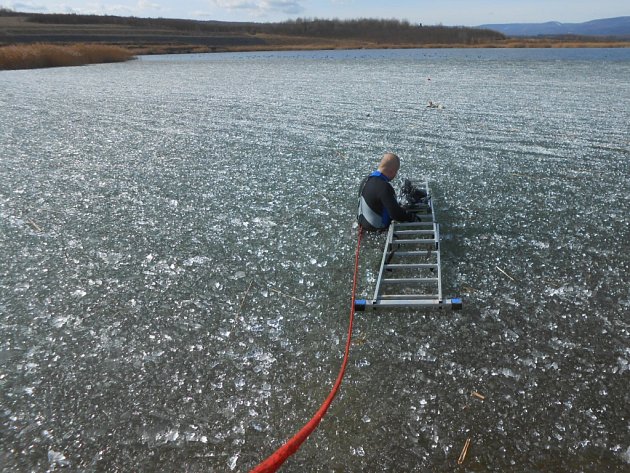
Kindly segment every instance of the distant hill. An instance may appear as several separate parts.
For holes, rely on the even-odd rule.
[[[0,7],[0,44],[51,43],[104,43],[140,49],[198,52],[202,51],[302,49],[413,47],[432,45],[467,47],[489,44],[506,39],[504,35],[495,31],[464,27],[437,26],[414,24],[407,21],[380,19],[331,20],[299,19],[275,23],[202,21],[179,19],[126,17],[104,15],[44,14],[16,12]]]
[[[497,47],[630,47],[630,37],[611,39],[605,36],[569,35],[552,37],[510,38],[498,31],[480,28],[425,25],[396,20],[362,18],[351,20],[298,19],[275,23],[202,21],[179,19],[126,17],[103,15],[52,14],[22,13],[0,7],[0,46],[43,43],[68,45],[78,43],[105,44],[125,47],[135,54],[194,53],[228,51],[293,50],[379,48]]]
[[[565,23],[557,22],[533,23],[491,24],[482,25],[478,28],[489,29],[500,32],[511,37],[515,36],[566,35],[589,36],[605,36],[630,37],[630,16],[594,20],[582,23]]]

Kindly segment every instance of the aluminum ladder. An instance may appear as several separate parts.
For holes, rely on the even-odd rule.
[[[407,209],[416,214],[419,221],[407,223],[392,222],[389,227],[373,298],[355,300],[355,310],[403,308],[433,308],[438,309],[449,308],[457,310],[462,308],[462,302],[460,298],[444,299],[442,293],[440,242],[439,225],[435,220],[435,215],[427,181],[412,181],[413,186],[426,192],[427,197],[424,202]]]

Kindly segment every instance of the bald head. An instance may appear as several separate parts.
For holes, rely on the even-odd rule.
[[[400,160],[396,154],[392,153],[386,153],[383,157],[378,167],[378,171],[379,171],[390,179],[394,179],[400,167]]]

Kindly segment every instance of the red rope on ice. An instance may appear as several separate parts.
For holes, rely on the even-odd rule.
[[[358,275],[359,252],[363,229],[359,226],[358,240],[356,249],[355,258],[354,274],[352,292],[352,300],[347,339],[343,361],[336,381],[329,395],[309,422],[302,427],[293,437],[262,462],[252,469],[250,473],[271,473],[276,472],[281,465],[293,454],[299,449],[301,445],[315,429],[319,424],[329,407],[337,393],[343,378],[348,360],[351,345],[352,331],[355,309],[355,297]]]

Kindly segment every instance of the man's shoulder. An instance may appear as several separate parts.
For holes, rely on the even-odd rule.
[[[388,181],[378,176],[370,175],[369,174],[365,180],[373,185],[375,185],[391,187],[391,183]]]
[[[394,189],[390,183],[384,180],[377,177],[369,176],[365,182],[364,189],[374,196],[384,196],[395,195]]]

